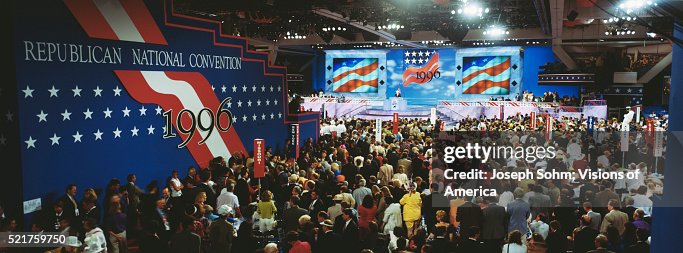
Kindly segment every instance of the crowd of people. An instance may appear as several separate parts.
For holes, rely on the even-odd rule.
[[[455,130],[497,131],[505,144],[526,146],[532,144],[558,147],[559,153],[555,159],[541,159],[532,163],[513,158],[488,162],[458,161],[459,166],[477,165],[488,170],[554,169],[560,171],[598,170],[640,170],[643,176],[636,180],[507,180],[487,186],[498,188],[499,196],[453,198],[444,206],[432,205],[446,186],[465,187],[462,183],[448,181],[441,174],[446,165],[438,161],[439,136],[445,132],[428,120],[400,119],[398,132],[393,134],[391,122],[384,122],[380,140],[376,139],[374,121],[351,118],[323,120],[319,139],[306,139],[297,155],[287,148],[280,154],[266,147],[266,177],[253,178],[253,157],[236,151],[228,160],[218,156],[205,168],[191,167],[184,171],[170,170],[167,182],[151,182],[144,190],[138,186],[136,174],[128,175],[125,183],[113,178],[101,193],[89,188],[79,197],[77,185],[66,186],[64,196],[30,222],[32,232],[63,232],[74,240],[62,252],[195,252],[326,252],[569,252],[648,252],[652,201],[660,196],[663,183],[652,168],[652,146],[641,133],[630,139],[630,152],[619,158],[618,142],[610,138],[595,138],[585,133],[585,122],[576,120],[559,121],[569,125],[555,124],[557,135],[546,139],[541,131],[529,131],[529,116],[504,119],[466,119],[458,123]],[[609,133],[619,123],[609,120],[596,124]],[[3,215],[2,231],[16,230],[16,225]],[[484,179],[474,184],[487,184]]]

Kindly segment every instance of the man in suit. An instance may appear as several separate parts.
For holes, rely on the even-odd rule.
[[[217,199],[217,194],[215,190],[212,186],[209,185],[209,181],[211,180],[211,172],[208,170],[204,170],[200,172],[200,178],[201,182],[196,186],[204,192],[205,192],[207,197],[206,201],[206,205],[207,204],[213,207],[216,207]]]
[[[342,236],[340,248],[342,248],[342,252],[358,252],[360,243],[359,242],[359,229],[357,224],[353,218],[353,211],[350,207],[343,210],[341,217],[342,217],[343,226],[340,225],[341,231],[335,231],[337,232],[342,235]]]
[[[532,217],[536,217],[540,213],[549,213],[549,209],[551,206],[551,201],[549,196],[543,193],[543,187],[540,185],[534,185],[533,189],[534,193],[529,199],[529,203],[532,209]]]
[[[233,242],[235,234],[233,224],[227,221],[227,220],[233,212],[232,208],[226,205],[223,205],[218,208],[217,212],[221,217],[209,225],[209,239],[211,243],[209,251],[211,253],[221,253],[230,252]]]
[[[318,215],[318,213],[322,211],[326,211],[325,206],[325,205],[320,197],[320,192],[316,190],[312,191],[311,192],[311,201],[309,205],[308,206],[308,210],[309,214],[314,215]]]
[[[93,219],[97,224],[101,224],[101,217],[100,210],[96,205],[96,203],[97,199],[92,197],[90,198],[84,198],[81,204],[82,208],[79,216],[78,219],[81,222],[85,221],[89,218]],[[82,223],[77,223],[80,224]]]
[[[170,252],[175,253],[200,253],[201,241],[200,236],[190,231],[194,225],[194,220],[188,217],[189,218],[184,219],[181,227],[182,231],[173,235],[170,241]],[[211,235],[215,234],[212,230]],[[219,222],[214,222],[215,224]]]
[[[456,219],[460,224],[460,228],[467,228],[475,226],[476,227],[481,227],[482,219],[482,211],[480,207],[479,208],[479,203],[474,203],[470,200],[461,205],[457,209]],[[463,229],[459,231],[461,232],[461,237],[468,237],[470,236],[466,233],[470,231]],[[462,233],[465,232],[465,234]]]
[[[650,251],[650,246],[647,242],[647,238],[649,237],[649,233],[647,230],[641,229],[637,229],[636,234],[638,242],[637,243],[626,248],[624,252],[627,253],[649,253]]]
[[[70,184],[66,187],[65,194],[65,195],[60,198],[59,201],[60,201],[64,204],[63,208],[64,214],[65,214],[69,217],[76,217],[80,216],[80,211],[79,213],[78,205],[76,199],[77,188],[75,184]]]
[[[608,242],[609,244],[607,237],[604,235],[598,235],[595,239],[594,241],[596,249],[594,250],[588,251],[588,253],[614,253],[614,252],[607,250]]]
[[[298,205],[300,200],[298,196],[290,196],[290,208],[284,211],[283,221],[284,223],[284,228],[285,232],[296,231],[299,227],[298,219],[302,216],[308,214],[307,210],[299,207]]]
[[[342,237],[337,233],[333,232],[333,225],[334,227],[332,220],[327,219],[320,223],[322,229],[322,233],[319,237],[316,244],[314,245],[313,252],[334,253],[341,253]]]
[[[511,202],[507,205],[507,212],[509,221],[508,226],[508,233],[515,230],[522,232],[522,238],[524,242],[524,240],[530,231],[526,220],[530,217],[530,205],[522,199],[524,195],[524,190],[520,188],[516,188],[514,191],[515,200]]]
[[[496,204],[496,196],[486,196],[485,201],[488,205],[482,212],[482,227],[481,238],[489,252],[495,252],[499,251],[506,233],[507,217],[505,208]]]
[[[620,199],[619,195],[614,192],[611,188],[612,188],[612,183],[608,181],[603,181],[601,188],[603,190],[595,194],[595,202],[599,207],[603,207],[601,210],[597,210],[597,211],[602,213],[606,213],[604,207],[607,206],[610,199]]]
[[[595,249],[595,245],[594,241],[596,237],[599,233],[598,231],[590,227],[590,217],[586,215],[583,215],[580,220],[581,226],[579,231],[575,233],[574,238],[574,248],[573,253],[585,253],[591,250]]]
[[[474,226],[467,228],[467,232],[460,234],[469,234],[468,238],[460,241],[458,247],[457,246],[458,252],[481,252],[484,248],[483,244],[479,240],[480,235],[480,231],[479,227]]]
[[[625,206],[621,211],[625,213],[629,216],[630,222],[634,222],[633,215],[637,208],[634,205],[634,199],[630,196],[626,196],[623,201]]]
[[[596,230],[599,230],[602,217],[601,217],[600,213],[594,212],[592,209],[592,203],[590,202],[584,202],[583,204],[583,208],[587,215],[591,218],[591,222],[590,227]]]
[[[620,211],[620,204],[617,199],[613,199],[609,201],[607,206],[609,211],[605,216],[601,226],[600,232],[606,234],[608,226],[612,226],[616,227],[620,234],[620,235],[624,233],[626,223],[629,222],[629,216],[625,213]]]

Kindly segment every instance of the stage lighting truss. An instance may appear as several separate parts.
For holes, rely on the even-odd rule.
[[[298,33],[294,32],[288,32],[287,32],[285,37],[284,35],[284,39],[291,39],[289,40],[296,39],[305,39],[308,37],[305,35],[299,35]]]
[[[343,27],[324,27],[323,26],[322,31],[327,32],[334,32],[339,31],[339,32],[343,31],[347,31],[347,28]]]
[[[658,6],[657,1],[653,0],[622,0],[617,6],[617,10],[620,11],[624,12],[627,14],[637,13],[648,8],[650,8]]]
[[[483,31],[484,36],[485,35],[492,36],[496,36],[509,35],[509,31],[506,29],[497,27],[494,25],[491,26],[491,27]]]
[[[480,18],[480,19],[484,17],[484,15],[490,12],[490,9],[486,7],[482,7],[480,4],[473,1],[463,0],[461,0],[462,4],[461,7],[456,10],[451,10],[451,14],[453,15],[457,14],[460,15],[470,18],[476,17]]]

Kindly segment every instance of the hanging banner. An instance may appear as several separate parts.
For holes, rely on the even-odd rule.
[[[546,130],[545,128],[546,137],[545,135],[546,141],[550,141],[552,138],[553,122],[553,118],[548,114],[546,114],[546,126],[545,124]]]
[[[620,141],[621,151],[624,152],[628,152],[629,148],[629,132],[627,131],[621,131],[620,134]]]
[[[436,108],[431,108],[430,111],[430,121],[432,125],[435,125],[437,117],[436,112],[437,114],[437,112]]]
[[[382,130],[382,123],[381,119],[377,118],[375,124],[375,137],[377,142],[381,142],[382,140],[381,136]]]
[[[641,106],[637,106],[636,109],[636,123],[639,123],[640,122],[641,112],[642,107]]]
[[[652,145],[654,141],[654,133],[655,129],[653,120],[651,119],[647,119],[645,135],[647,144],[648,144]]]
[[[393,118],[392,122],[393,124],[393,128],[392,130],[393,134],[397,134],[398,132],[398,120],[399,116],[398,113],[393,113]]]
[[[589,116],[587,120],[587,130],[589,134],[592,134],[594,130],[595,121],[595,117],[593,116]]]
[[[533,129],[535,129],[537,124],[537,121],[536,112],[531,112],[530,115],[531,120],[530,121],[532,130]]]
[[[265,149],[265,143],[263,139],[255,139],[254,142],[254,155],[253,153],[254,161],[254,165],[253,163],[254,169],[254,178],[260,178],[265,177],[265,153],[264,155]]]
[[[665,131],[655,131],[654,134],[654,152],[653,152],[655,157],[661,157],[663,152],[664,132]]]
[[[502,105],[498,106],[500,107],[500,113],[499,111],[500,117],[500,119],[503,120],[504,118],[504,106]]]
[[[294,154],[290,153],[290,157],[294,157],[294,158],[298,159],[299,155],[299,151],[300,147],[299,142],[299,124],[291,124],[290,126],[289,137],[291,142],[290,147],[290,152],[294,152],[292,153]]]
[[[440,122],[440,130],[443,131],[444,131],[445,123],[443,120]]]

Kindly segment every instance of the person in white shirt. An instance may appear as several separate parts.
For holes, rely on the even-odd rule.
[[[337,135],[340,136],[343,134],[345,134],[347,130],[345,125],[344,122],[345,121],[341,121],[335,126],[336,132],[337,130]]]
[[[510,233],[508,237],[508,243],[504,245],[503,244],[502,253],[526,253],[527,249],[526,244],[522,243],[521,236],[522,236],[520,231],[516,230],[515,230],[511,232]]]
[[[567,152],[569,156],[568,159],[568,164],[573,164],[574,160],[580,159],[582,152],[581,147],[573,137],[567,147]]]
[[[637,191],[635,196],[632,197],[634,202],[633,205],[635,207],[643,210],[644,211],[646,216],[652,215],[651,214],[651,212],[653,204],[652,200],[651,200],[646,196],[647,192],[647,186],[644,186],[644,185],[639,187]]]
[[[171,194],[170,196],[174,201],[179,199],[182,195],[182,191],[181,191],[184,187],[178,177],[178,172],[177,170],[173,170],[171,179],[170,180],[170,184]]]
[[[611,152],[606,150],[607,151],[604,151],[603,155],[599,156],[597,159],[598,168],[602,168],[605,169],[609,167],[610,165],[609,157],[611,156]]]
[[[549,231],[549,226],[546,222],[546,218],[544,214],[541,213],[537,215],[535,220],[531,222],[529,226],[532,232],[540,234],[545,240],[548,235]]]
[[[85,235],[84,241],[85,247],[83,252],[90,253],[106,253],[107,249],[106,245],[107,245],[104,233],[100,228],[95,226],[96,222],[93,218],[87,218],[83,223],[83,227],[84,231],[87,231]]]
[[[240,207],[239,201],[236,195],[233,193],[234,189],[234,184],[229,183],[226,186],[221,192],[221,193],[217,198],[216,205],[219,206],[226,205],[234,210],[240,211],[239,210],[239,205]]]

